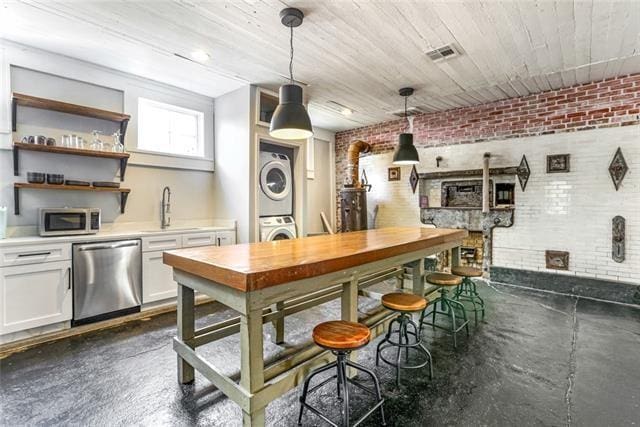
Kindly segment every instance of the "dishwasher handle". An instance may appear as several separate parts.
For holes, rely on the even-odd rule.
[[[80,246],[77,251],[91,251],[96,250],[115,249],[127,247],[139,246],[139,241],[135,241],[131,242],[117,243],[109,245],[87,246]]]

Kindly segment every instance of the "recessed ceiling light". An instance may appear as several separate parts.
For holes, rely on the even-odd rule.
[[[332,110],[336,112],[338,112],[344,116],[351,116],[354,112],[352,109],[342,104],[335,101],[329,101],[326,103],[330,105]]]
[[[209,60],[210,59],[210,55],[204,51],[200,50],[196,50],[191,52],[190,57],[194,60],[200,62],[205,62]]]

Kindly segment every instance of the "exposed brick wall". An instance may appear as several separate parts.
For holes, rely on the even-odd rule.
[[[414,119],[414,143],[419,147],[472,143],[493,140],[514,138],[640,124],[640,74],[630,75],[517,98],[512,98],[481,105],[418,115]],[[346,164],[346,148],[351,141],[362,139],[373,145],[372,155],[392,151],[397,143],[397,137],[406,127],[406,119],[396,120],[336,133],[336,182],[339,188],[344,181]]]

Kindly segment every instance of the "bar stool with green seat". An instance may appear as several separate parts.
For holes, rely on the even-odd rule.
[[[455,275],[444,273],[433,273],[426,276],[426,282],[440,287],[439,290],[440,296],[431,303],[428,307],[423,310],[420,321],[420,334],[424,325],[430,325],[434,328],[438,328],[445,331],[453,337],[454,348],[457,348],[457,334],[462,328],[466,329],[467,337],[469,333],[468,321],[464,305],[460,302],[448,296],[449,289],[457,286],[462,283],[462,278]],[[450,326],[445,326],[436,323],[436,315],[446,315],[450,320]],[[432,322],[427,321],[428,316],[432,316]],[[433,311],[426,312],[430,306]],[[460,323],[458,317],[463,318]],[[437,310],[439,305],[442,310]]]
[[[421,335],[418,327],[411,318],[411,313],[424,311],[429,302],[423,297],[419,295],[398,292],[382,295],[381,302],[384,307],[395,312],[399,313],[399,316],[392,320],[389,325],[387,333],[384,339],[379,342],[376,353],[376,366],[378,366],[380,358],[386,363],[396,368],[396,385],[399,386],[400,376],[401,369],[419,369],[429,364],[430,374],[431,379],[433,375],[432,357],[430,353],[421,342]],[[395,362],[388,360],[383,354],[384,350],[393,347],[398,348],[395,358]],[[409,350],[415,350],[424,360],[414,364],[409,364]],[[401,364],[401,355],[403,348],[405,351],[405,362]],[[398,328],[394,330],[393,326],[397,322]],[[409,331],[409,325],[413,326],[413,331]],[[397,335],[397,340],[392,339]],[[413,337],[410,341],[409,335]]]
[[[306,378],[300,400],[301,406],[297,425],[301,425],[304,408],[308,409],[331,425],[336,427],[340,424],[335,423],[317,409],[306,402],[307,396],[332,380],[337,379],[337,398],[342,401],[342,416],[341,425],[345,427],[358,425],[379,408],[382,420],[382,425],[386,425],[383,407],[384,400],[381,395],[379,382],[374,372],[352,361],[348,357],[351,352],[363,347],[369,343],[371,335],[370,329],[365,325],[358,323],[339,320],[324,322],[317,325],[313,330],[312,336],[315,344],[333,353],[336,357],[336,361],[315,370]],[[361,417],[355,423],[350,424],[349,392],[348,387],[349,383],[376,397],[376,403]],[[375,389],[373,390],[348,377],[347,372],[347,366],[368,375],[372,379]],[[315,376],[333,368],[337,368],[337,374],[330,377],[309,389],[310,382]]]
[[[483,321],[485,316],[485,304],[483,300],[480,296],[477,291],[475,282],[470,278],[475,277],[482,277],[482,270],[478,268],[463,266],[458,266],[451,269],[452,274],[463,277],[462,282],[454,294],[453,298],[458,301],[467,301],[471,303],[473,307],[472,309],[467,309],[467,311],[473,311],[475,319],[475,325],[478,326],[478,312],[481,312]]]

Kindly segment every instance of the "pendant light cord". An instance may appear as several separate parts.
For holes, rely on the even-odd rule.
[[[409,118],[407,114],[407,104],[408,96],[404,96],[404,104],[405,119],[407,120],[407,124],[410,126],[411,126],[411,122],[410,124]]]
[[[293,72],[293,58],[294,54],[293,39],[293,26],[290,26],[290,61],[289,65],[290,79],[290,83],[294,85]]]

